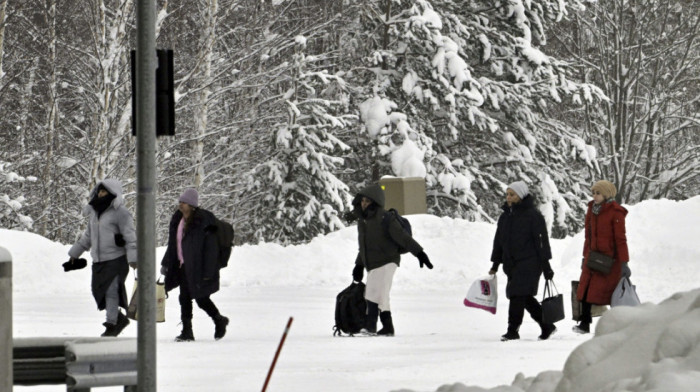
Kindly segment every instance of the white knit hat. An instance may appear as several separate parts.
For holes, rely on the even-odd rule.
[[[520,197],[521,200],[525,198],[525,197],[529,195],[529,191],[528,187],[526,183],[522,181],[516,181],[507,186],[511,189]]]

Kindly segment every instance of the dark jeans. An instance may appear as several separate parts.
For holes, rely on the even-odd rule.
[[[179,284],[180,288],[179,301],[181,308],[181,321],[192,320],[193,314],[193,308],[192,301],[185,273],[185,265],[183,264],[178,272]],[[197,305],[209,315],[213,320],[220,315],[219,311],[209,296],[195,299]]]
[[[517,330],[517,329],[522,323],[525,309],[530,315],[536,322],[540,323],[542,319],[542,309],[540,303],[532,296],[520,296],[510,298],[508,321],[509,329]]]

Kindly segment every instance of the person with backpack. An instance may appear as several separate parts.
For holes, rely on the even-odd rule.
[[[130,267],[137,269],[137,239],[134,222],[131,214],[124,205],[122,185],[118,180],[109,178],[99,182],[90,193],[90,201],[83,211],[89,218],[87,228],[80,238],[69,250],[69,261],[63,264],[64,272],[84,268],[87,264],[86,260],[79,257],[89,249],[92,259],[92,268],[91,289],[99,310],[106,310],[105,330],[101,336],[106,337],[117,337],[129,323],[128,318],[118,308],[128,308],[128,301],[124,283]]]
[[[544,274],[545,280],[551,280],[554,275],[550,264],[551,252],[545,220],[540,212],[535,208],[533,198],[529,193],[527,184],[521,180],[508,185],[506,192],[506,201],[502,207],[503,212],[498,219],[491,258],[492,264],[489,274],[496,274],[500,264],[503,264],[503,269],[508,279],[506,295],[509,300],[508,323],[507,333],[501,336],[501,342],[520,339],[519,332],[525,309],[541,328],[540,340],[547,340],[556,330],[555,324],[542,323],[542,307],[535,297],[538,290],[540,275]]]
[[[199,207],[197,190],[189,188],[184,190],[178,201],[178,208],[173,215],[170,222],[167,248],[161,263],[161,272],[165,277],[165,288],[167,292],[179,286],[180,290],[179,298],[182,326],[182,333],[174,339],[179,342],[195,340],[192,327],[193,309],[192,300],[212,318],[215,327],[214,338],[218,340],[224,337],[229,320],[226,316],[222,316],[210,297],[219,290],[220,280],[219,241],[217,237],[217,220],[212,213]]]
[[[394,336],[395,332],[390,306],[390,292],[394,275],[400,263],[400,250],[405,249],[418,258],[420,267],[434,268],[432,264],[420,245],[404,229],[394,214],[384,210],[385,200],[384,192],[380,185],[376,184],[362,189],[352,201],[354,214],[359,218],[358,225],[358,233],[359,251],[352,274],[355,281],[362,282],[365,268],[368,272],[365,293],[367,311],[364,328],[360,332],[367,335]],[[377,318],[381,319],[382,329],[377,331]]]

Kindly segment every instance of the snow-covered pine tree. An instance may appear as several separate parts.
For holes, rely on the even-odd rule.
[[[367,95],[378,95],[400,108],[425,154],[431,213],[488,220],[498,214],[506,184],[519,178],[528,182],[533,192],[552,214],[549,222],[555,235],[561,236],[580,227],[584,191],[580,175],[570,170],[571,166],[593,164],[575,128],[549,118],[549,107],[559,105],[564,99],[594,101],[605,97],[595,86],[574,82],[569,65],[543,52],[548,26],[566,17],[567,13],[582,4],[578,1],[479,1],[463,2],[414,0],[408,1],[380,1],[385,6],[374,11],[376,27],[367,29],[384,38],[373,40],[378,46],[371,56],[377,64],[375,71],[377,81],[365,89]],[[394,146],[387,144],[390,150],[402,143],[394,142]],[[351,83],[361,86],[355,78]]]
[[[3,190],[0,193],[0,227],[7,229],[23,230],[31,229],[34,222],[30,217],[20,212],[26,200],[22,187],[26,182],[36,182],[36,177],[23,177],[10,169],[11,165],[0,159],[0,188]]]
[[[306,37],[296,36],[293,63],[285,82],[287,89],[279,102],[286,107],[287,115],[286,121],[273,126],[274,132],[268,146],[267,160],[260,163],[248,173],[246,194],[256,200],[255,206],[247,215],[249,226],[255,229],[255,238],[284,244],[297,243],[345,227],[338,215],[349,205],[350,197],[348,187],[335,176],[344,160],[337,154],[350,149],[334,135],[334,130],[342,130],[354,120],[354,116],[347,114],[345,83],[340,75],[329,73],[322,65],[324,57],[306,54]]]

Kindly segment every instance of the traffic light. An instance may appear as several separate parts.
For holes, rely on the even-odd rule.
[[[173,64],[173,50],[169,49],[158,49],[157,52],[156,85],[155,93],[156,95],[156,136],[173,136],[175,133],[175,114]],[[132,98],[132,135],[137,135],[136,114],[138,105],[136,95],[136,50],[131,50],[131,76]]]

